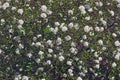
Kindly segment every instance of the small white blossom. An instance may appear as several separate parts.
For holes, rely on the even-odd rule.
[[[71,61],[67,61],[67,65],[71,66],[72,64],[72,62]]]
[[[23,23],[25,22],[21,19],[17,21],[19,22],[18,23],[21,25],[25,24]]]
[[[26,55],[30,58],[33,56],[31,55],[33,54],[29,53]]]
[[[88,48],[89,44],[88,42],[84,42],[83,44],[86,48],[87,46]]]
[[[115,46],[118,46],[116,47],[120,46],[120,42],[118,40],[114,42]]]
[[[63,61],[65,58],[63,56],[59,56],[59,61]]]
[[[39,55],[43,55],[45,53],[43,51],[39,51],[38,53]]]
[[[28,76],[24,76],[23,75],[22,80],[29,80],[29,77]]]
[[[103,45],[103,40],[98,40],[98,44],[100,45]]]
[[[73,10],[68,10],[68,14],[70,15],[73,15]]]
[[[68,41],[72,39],[68,34],[65,38],[66,41]]]
[[[42,11],[45,12],[47,11],[47,6],[46,5],[42,5],[41,8]]]
[[[114,37],[117,37],[117,34],[116,33],[112,33],[113,38]]]
[[[69,29],[65,26],[63,26],[62,29],[63,32],[65,32]]]
[[[23,13],[23,9],[18,9],[18,11],[17,12],[22,15]]]
[[[84,80],[80,77],[78,77],[77,80]]]
[[[90,30],[90,27],[89,26],[85,26],[84,29],[84,30],[87,34]]]
[[[94,68],[99,69],[100,67],[100,65],[98,64],[94,66],[96,67]]]
[[[53,49],[48,49],[49,54],[50,53],[53,53]]]
[[[47,16],[47,14],[45,13],[41,13],[41,17],[43,18],[46,18]]]
[[[114,62],[112,64],[113,69],[114,68],[118,65]]]
[[[56,25],[54,26],[59,26],[61,24],[58,22],[53,23]]]
[[[74,26],[74,24],[72,22],[68,24],[68,27],[73,28]]]
[[[10,6],[8,2],[5,2],[2,7],[4,10]]]

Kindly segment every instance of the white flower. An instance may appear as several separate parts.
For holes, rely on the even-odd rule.
[[[73,28],[74,24],[72,22],[68,24],[68,27]]]
[[[47,64],[49,64],[50,66],[51,62],[50,60],[49,60],[47,60]]]
[[[120,59],[120,54],[116,54],[118,55],[115,55],[115,59],[118,60]]]
[[[84,20],[88,20],[86,21],[90,20],[90,16],[84,18],[86,19]]]
[[[56,25],[54,26],[59,26],[61,24],[58,22],[53,23]]]
[[[108,23],[104,20],[102,19],[104,18],[100,18],[100,20],[105,27],[107,24]]]
[[[72,69],[68,69],[68,72],[71,73],[74,71]]]
[[[73,15],[73,10],[68,10],[68,15]]]
[[[1,23],[4,23],[6,21],[3,19],[1,19]]]
[[[100,60],[98,61],[102,61],[102,57],[97,58]]]
[[[100,67],[100,65],[98,64],[94,66],[96,67],[94,68],[99,69]]]
[[[103,40],[98,40],[98,44],[100,45],[103,45]]]
[[[83,46],[88,47],[89,45],[89,43],[88,42],[85,42],[84,41]]]
[[[15,50],[16,54],[19,54],[20,52],[18,48]]]
[[[79,5],[79,10],[85,10],[85,7],[81,5],[80,7]]]
[[[25,24],[23,23],[25,22],[21,19],[17,21],[19,22],[18,23],[21,25]]]
[[[65,38],[66,42],[67,41],[71,40],[71,38],[68,34]]]
[[[23,75],[22,80],[29,80],[29,77],[28,76],[24,76]]]
[[[113,69],[114,68],[118,65],[114,62],[112,64]]]
[[[29,53],[26,55],[30,58],[33,56],[31,55],[33,54]]]
[[[41,8],[42,11],[45,12],[47,11],[47,6],[46,5],[42,5]]]
[[[71,42],[71,46],[74,47],[76,47],[76,43],[75,42]]]
[[[56,41],[57,45],[58,45],[62,44],[62,40],[59,36]]]
[[[79,6],[79,10],[81,11],[81,14],[85,14],[86,13],[85,8],[84,6]]]
[[[22,15],[23,13],[23,9],[18,9],[18,11],[17,12]]]
[[[38,58],[34,60],[37,62],[35,63],[40,63],[41,60]]]
[[[39,55],[43,55],[45,53],[43,51],[39,51],[38,53]]]
[[[90,27],[89,26],[85,26],[84,29],[84,30],[87,34],[90,30]]]
[[[63,26],[62,29],[63,32],[65,32],[69,29],[65,26]]]
[[[49,54],[50,53],[53,53],[53,49],[48,49]]]
[[[14,80],[19,80],[19,78],[15,77]]]
[[[115,0],[119,3],[120,3],[120,0]]]
[[[103,32],[104,31],[104,27],[101,27],[100,30],[100,32]]]
[[[114,37],[117,37],[117,34],[116,33],[112,33],[113,38]]]
[[[73,48],[70,48],[71,53],[74,53],[75,52],[75,48],[71,47]]]
[[[93,9],[91,8],[87,11],[92,12],[93,12]]]
[[[65,58],[63,56],[59,56],[59,61],[63,61]]]
[[[118,6],[116,7],[120,8],[120,3],[116,5]]]
[[[95,31],[99,32],[100,30],[100,28],[99,27],[95,27]]]
[[[95,63],[99,64],[99,60],[95,60],[94,59]]]
[[[12,7],[11,10],[16,10],[16,7]]]
[[[115,46],[118,46],[116,47],[120,46],[120,42],[119,41],[116,41],[114,42]]]
[[[84,40],[88,38],[87,37],[86,35],[83,35],[83,38]]]
[[[52,13],[52,11],[51,10],[47,10],[46,14],[47,13],[49,15],[53,14]]]
[[[1,55],[2,51],[0,48],[0,53]]]
[[[41,42],[36,42],[35,45],[37,47],[41,46],[42,45]]]
[[[46,18],[47,16],[47,14],[45,13],[41,13],[41,17],[43,18]]]
[[[72,62],[71,61],[67,61],[67,65],[71,66],[72,64]]]
[[[24,45],[23,44],[19,44],[19,48],[22,49],[24,48]]]
[[[99,14],[102,15],[104,13],[101,11],[99,11]]]
[[[52,43],[52,40],[48,40],[47,43],[49,45],[53,44]]]
[[[80,77],[78,77],[77,80],[84,80]]]
[[[8,2],[5,2],[2,7],[4,10],[10,6]]]
[[[112,17],[113,15],[114,17],[115,12],[114,14],[114,11],[110,10],[112,11],[109,11]]]

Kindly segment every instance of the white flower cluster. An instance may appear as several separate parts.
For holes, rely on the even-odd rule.
[[[0,77],[7,77],[14,78],[14,80],[32,80],[30,79],[37,80],[77,80],[120,80],[120,69],[119,71],[120,65],[120,27],[120,0],[62,0],[6,0],[1,0],[0,3],[0,63]]]

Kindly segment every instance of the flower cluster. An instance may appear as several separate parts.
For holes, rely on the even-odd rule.
[[[62,0],[6,0],[1,0],[0,3],[0,79],[3,80],[34,80],[119,80],[120,78],[120,0]]]

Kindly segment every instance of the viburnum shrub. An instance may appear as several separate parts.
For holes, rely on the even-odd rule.
[[[120,78],[120,0],[0,0],[0,80],[119,80]]]

